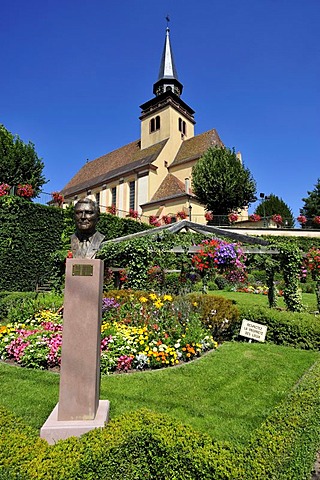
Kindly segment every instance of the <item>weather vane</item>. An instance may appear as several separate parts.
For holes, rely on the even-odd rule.
[[[169,14],[167,14],[167,16],[165,18],[167,22],[167,28],[168,28],[170,20]]]

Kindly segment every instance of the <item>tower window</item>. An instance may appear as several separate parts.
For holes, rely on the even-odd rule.
[[[151,119],[150,122],[150,133],[154,132],[155,131],[160,129],[160,116],[156,116],[156,117]]]
[[[178,123],[178,127],[180,132],[184,135],[186,135],[186,122],[180,118],[179,117]]]

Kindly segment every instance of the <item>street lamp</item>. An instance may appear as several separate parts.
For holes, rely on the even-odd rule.
[[[264,193],[260,193],[260,197],[262,201],[263,211],[263,213],[264,227],[268,226],[267,225],[266,219],[265,206],[265,200],[267,200],[271,197],[265,195]]]

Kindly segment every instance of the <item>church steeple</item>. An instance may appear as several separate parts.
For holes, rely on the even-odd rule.
[[[165,40],[160,66],[158,78],[157,82],[153,86],[153,93],[158,96],[167,91],[171,91],[180,97],[181,93],[182,93],[183,85],[179,82],[172,51],[170,40],[170,30],[167,25],[166,31],[166,35]]]

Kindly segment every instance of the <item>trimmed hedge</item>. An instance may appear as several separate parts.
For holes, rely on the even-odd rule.
[[[244,319],[263,324],[268,326],[266,338],[266,342],[271,342],[280,345],[285,345],[308,350],[320,350],[320,315],[314,315],[309,313],[282,311],[261,306],[251,306],[249,307],[239,306],[241,322],[236,326],[239,333],[242,319]],[[237,333],[234,338],[238,337]]]
[[[22,292],[0,292],[0,323],[24,323],[35,315],[34,314],[44,309],[51,309],[56,310],[62,306],[63,302],[63,296],[55,293]]]
[[[56,480],[137,480],[142,479],[157,480],[196,480],[200,479],[217,480],[309,480],[319,444],[320,426],[320,361],[307,372],[293,391],[273,412],[270,416],[252,436],[248,444],[244,447],[227,442],[216,442],[206,435],[195,431],[190,427],[181,425],[166,415],[153,413],[145,409],[125,415],[110,422],[106,428],[94,430],[84,435],[80,439],[74,437],[51,446],[39,438],[36,430],[26,426],[12,414],[0,407],[0,478],[7,479],[22,478],[26,480],[39,479]]]
[[[61,209],[33,203],[20,197],[2,196],[0,200],[0,263],[1,267],[0,290],[13,291],[26,291],[34,290],[40,279],[48,278],[52,267],[51,254],[61,246],[61,236],[63,228],[63,214]]]

